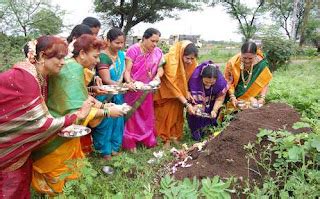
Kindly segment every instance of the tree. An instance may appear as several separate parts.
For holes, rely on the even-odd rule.
[[[57,16],[53,11],[46,9],[42,9],[31,18],[31,22],[30,27],[32,30],[33,34],[38,35],[44,35],[57,34],[61,32],[61,28],[63,27],[63,22],[61,18],[62,17]]]
[[[163,20],[166,17],[176,17],[177,15],[173,14],[173,11],[180,10],[195,10],[199,8],[191,3],[181,0],[129,0],[131,1],[121,0],[114,1],[108,0],[94,0],[95,7],[95,11],[102,13],[104,13],[105,18],[109,18],[111,26],[121,28],[126,36],[130,29],[141,22],[147,22],[152,23]]]
[[[304,43],[306,39],[305,37],[306,33],[306,29],[308,25],[310,12],[312,8],[312,0],[306,0],[305,9],[304,7],[304,12],[302,20],[302,24],[301,28],[300,39],[299,46],[302,46]]]
[[[58,7],[54,7],[49,4],[47,0],[4,0],[1,3],[1,11],[3,12],[3,16],[0,22],[2,27],[6,27],[2,31],[10,35],[15,34],[19,35],[22,34],[26,37],[31,33],[39,32],[39,34],[43,32],[50,34],[55,34],[57,30],[61,31],[62,22],[61,18],[64,13]],[[54,27],[54,29],[49,27]]]
[[[257,18],[261,12],[262,11],[262,7],[264,4],[264,0],[259,0],[258,2],[258,6],[255,8],[251,8],[247,7],[245,4],[240,3],[240,1],[224,1],[223,4],[227,11],[232,17],[238,21],[239,25],[240,32],[243,36],[246,41],[252,38],[256,32],[257,30]]]
[[[297,34],[298,35],[302,20],[304,9],[304,0],[299,1],[297,0],[291,1],[293,0],[284,0],[278,1],[272,0],[268,0],[267,2],[267,6],[265,7],[268,7],[272,18],[285,32],[288,38],[293,40],[294,42],[297,38]]]

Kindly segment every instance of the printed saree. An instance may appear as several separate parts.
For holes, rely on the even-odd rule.
[[[76,114],[68,115],[64,117],[54,118],[50,115],[43,99],[37,77],[37,72],[34,66],[26,61],[15,65],[12,69],[0,74],[0,171],[0,196],[6,198],[30,198],[31,168],[31,164],[30,153],[34,150],[47,139],[56,134],[62,128],[71,125],[76,119]]]
[[[178,97],[182,96],[187,97],[188,87],[188,81],[197,64],[195,59],[190,66],[186,67],[184,66],[183,59],[184,50],[187,45],[191,43],[190,41],[182,41],[178,42],[170,48],[168,53],[164,57],[165,61],[165,65],[163,66],[164,74],[161,79],[161,85],[160,89],[156,92],[154,96],[154,100],[156,123],[156,127],[157,135],[164,141],[171,139],[180,139],[182,135],[183,129],[184,120],[183,111],[184,108]]]
[[[122,147],[126,149],[132,149],[136,147],[136,142],[141,142],[148,147],[152,147],[156,145],[155,133],[155,123],[153,102],[153,98],[152,93],[139,91],[137,92],[129,92],[124,95],[125,102],[134,108],[129,112],[127,122],[126,120]],[[148,83],[154,78],[157,72],[158,66],[162,58],[162,53],[161,49],[156,47],[152,52],[143,54],[141,50],[139,44],[137,43],[128,48],[126,53],[126,57],[132,61],[132,65],[131,76],[133,80]],[[151,78],[149,75],[150,72]]]
[[[211,87],[207,89],[203,86],[203,83],[201,75],[201,71],[210,64],[215,64],[211,61],[205,61],[196,68],[193,73],[189,81],[189,89],[193,98],[195,99],[196,104],[200,104],[203,108],[205,113],[211,114],[214,105],[216,100],[220,96],[225,95],[228,89],[227,81],[224,78],[221,72],[219,70],[218,76],[215,83]],[[193,139],[199,141],[203,137],[204,133],[203,129],[208,126],[213,126],[217,125],[217,119],[215,118],[212,119],[210,118],[201,117],[194,115],[187,114],[187,118],[188,122],[192,135]],[[217,68],[219,66],[215,65]]]

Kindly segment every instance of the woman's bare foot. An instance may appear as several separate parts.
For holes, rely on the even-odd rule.
[[[136,147],[133,148],[128,150],[131,152],[134,153],[138,152],[137,151]]]
[[[176,145],[180,145],[180,143],[177,138],[172,138],[172,142]]]
[[[111,155],[104,155],[103,158],[104,159],[108,161],[110,161],[112,159]]]
[[[121,152],[115,152],[113,151],[111,155],[113,156],[117,156],[121,155]]]
[[[170,147],[170,141],[168,140],[166,141],[165,142],[163,146],[163,149],[169,149]]]

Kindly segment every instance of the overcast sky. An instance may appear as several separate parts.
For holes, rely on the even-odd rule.
[[[214,7],[205,8],[201,11],[194,12],[180,11],[179,14],[180,20],[168,19],[152,24],[140,23],[133,28],[133,35],[142,35],[145,29],[151,27],[159,29],[163,38],[169,38],[170,35],[175,34],[201,34],[201,39],[210,40],[241,41],[241,36],[237,32],[238,23],[228,15],[222,6],[218,5]],[[93,0],[53,0],[53,4],[58,4],[63,9],[67,11],[64,21],[64,25],[75,25],[81,23],[82,19],[88,16],[96,16],[94,13]],[[241,0],[250,5],[254,5],[254,0]],[[71,31],[69,30],[63,33],[65,36]]]

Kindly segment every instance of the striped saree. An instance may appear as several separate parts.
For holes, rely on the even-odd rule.
[[[23,198],[30,196],[29,190],[31,179],[31,168],[30,153],[44,141],[53,135],[62,128],[72,124],[76,119],[76,115],[72,114],[64,117],[54,118],[50,115],[43,99],[41,95],[40,88],[36,75],[37,73],[34,66],[26,61],[15,65],[12,69],[0,74],[0,171],[0,196],[7,198]]]

